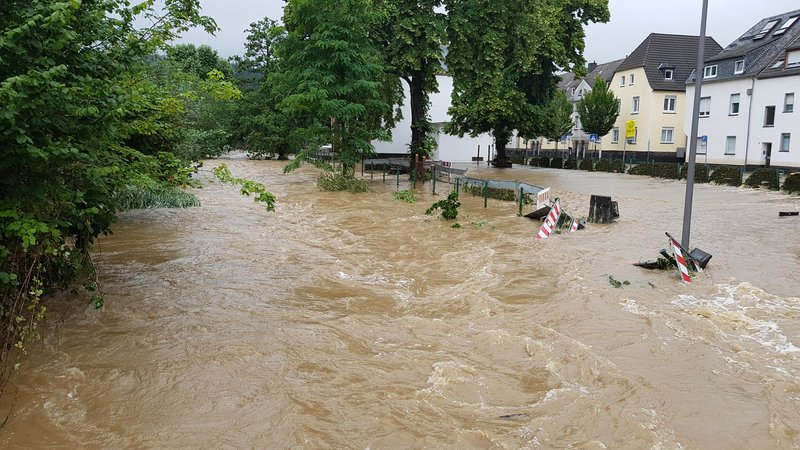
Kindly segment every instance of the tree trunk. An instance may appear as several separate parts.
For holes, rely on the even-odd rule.
[[[421,73],[418,72],[405,80],[409,83],[410,99],[411,121],[411,131],[410,156],[411,167],[420,172],[424,170],[424,163],[419,165],[415,165],[416,155],[420,155],[419,160],[424,161],[426,156],[433,156],[427,154],[425,147],[425,142],[430,126],[427,118],[424,85],[424,79]]]
[[[507,168],[512,166],[511,162],[508,159],[506,153],[506,145],[511,136],[510,132],[506,130],[495,130],[494,134],[495,140],[495,167]]]

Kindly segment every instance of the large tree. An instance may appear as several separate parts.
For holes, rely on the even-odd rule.
[[[288,34],[279,47],[280,69],[270,77],[270,81],[284,87],[287,94],[282,103],[286,111],[304,120],[303,129],[306,148],[297,153],[296,158],[286,169],[291,170],[299,166],[320,144],[331,143],[337,158],[341,163],[341,174],[346,177],[354,177],[355,164],[373,151],[371,140],[386,137],[392,123],[392,109],[385,96],[385,69],[382,63],[382,56],[371,35],[378,20],[370,0],[289,0],[284,11],[284,21]]]
[[[447,0],[446,5],[448,10],[450,46],[446,61],[454,84],[451,110],[452,120],[447,129],[460,135],[491,132],[495,140],[498,166],[508,166],[505,148],[515,129],[523,136],[532,137],[540,135],[548,103],[555,93],[558,79],[555,73],[561,70],[581,72],[585,64],[582,53],[584,49],[584,26],[590,22],[607,21],[609,17],[608,0]]]
[[[546,105],[544,109],[545,113],[541,118],[537,126],[539,130],[539,135],[555,142],[557,152],[558,148],[558,142],[571,131],[573,124],[572,117],[573,107],[565,92],[561,90],[557,90],[551,99]]]
[[[441,63],[444,57],[443,51],[446,41],[445,23],[447,18],[439,9],[442,4],[441,0],[383,0],[382,7],[385,12],[379,28],[388,73],[395,75],[408,84],[409,92],[411,132],[410,153],[412,162],[417,155],[430,156],[433,150],[433,142],[429,135],[432,129],[428,115],[430,93],[438,92],[438,84],[435,76],[443,72]]]
[[[598,136],[604,136],[610,132],[614,125],[620,112],[620,101],[613,92],[609,90],[605,80],[599,76],[594,81],[593,89],[585,94],[581,100],[577,103],[577,111],[580,117],[583,131],[589,134],[595,134]]]

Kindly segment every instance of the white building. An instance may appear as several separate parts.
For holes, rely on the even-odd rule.
[[[800,168],[800,116],[794,105],[795,99],[800,93],[800,10],[763,19],[718,54],[705,61],[699,118],[697,159],[699,163]],[[687,135],[691,135],[692,102],[687,102],[684,127]],[[687,80],[687,98],[694,98],[694,75]]]
[[[468,135],[462,137],[446,134],[443,130],[444,125],[450,121],[448,110],[451,104],[451,95],[453,87],[452,77],[440,74],[437,78],[440,92],[430,94],[430,103],[429,118],[437,132],[435,136],[437,147],[432,158],[436,160],[452,162],[471,162],[473,157],[481,156],[484,161],[488,161],[488,152],[494,141],[491,135],[486,133],[473,138]],[[374,141],[375,153],[396,155],[401,154],[408,154],[411,140],[411,115],[409,102],[410,96],[408,85],[404,82],[404,89],[406,100],[405,104],[402,108],[403,119],[397,123],[392,132],[392,140],[388,142]]]

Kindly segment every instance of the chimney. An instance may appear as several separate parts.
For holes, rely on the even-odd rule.
[[[587,68],[589,73],[590,73],[598,67],[597,63],[593,61],[594,62],[589,63]]]

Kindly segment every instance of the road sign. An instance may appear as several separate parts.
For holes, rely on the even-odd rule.
[[[595,143],[599,141],[599,138],[597,134],[590,134],[589,137],[589,142]]]
[[[627,121],[626,122],[626,138],[631,139],[636,137],[636,122],[633,120],[629,120]]]
[[[705,144],[708,140],[708,136],[706,135],[702,135],[701,138],[701,142]]]

